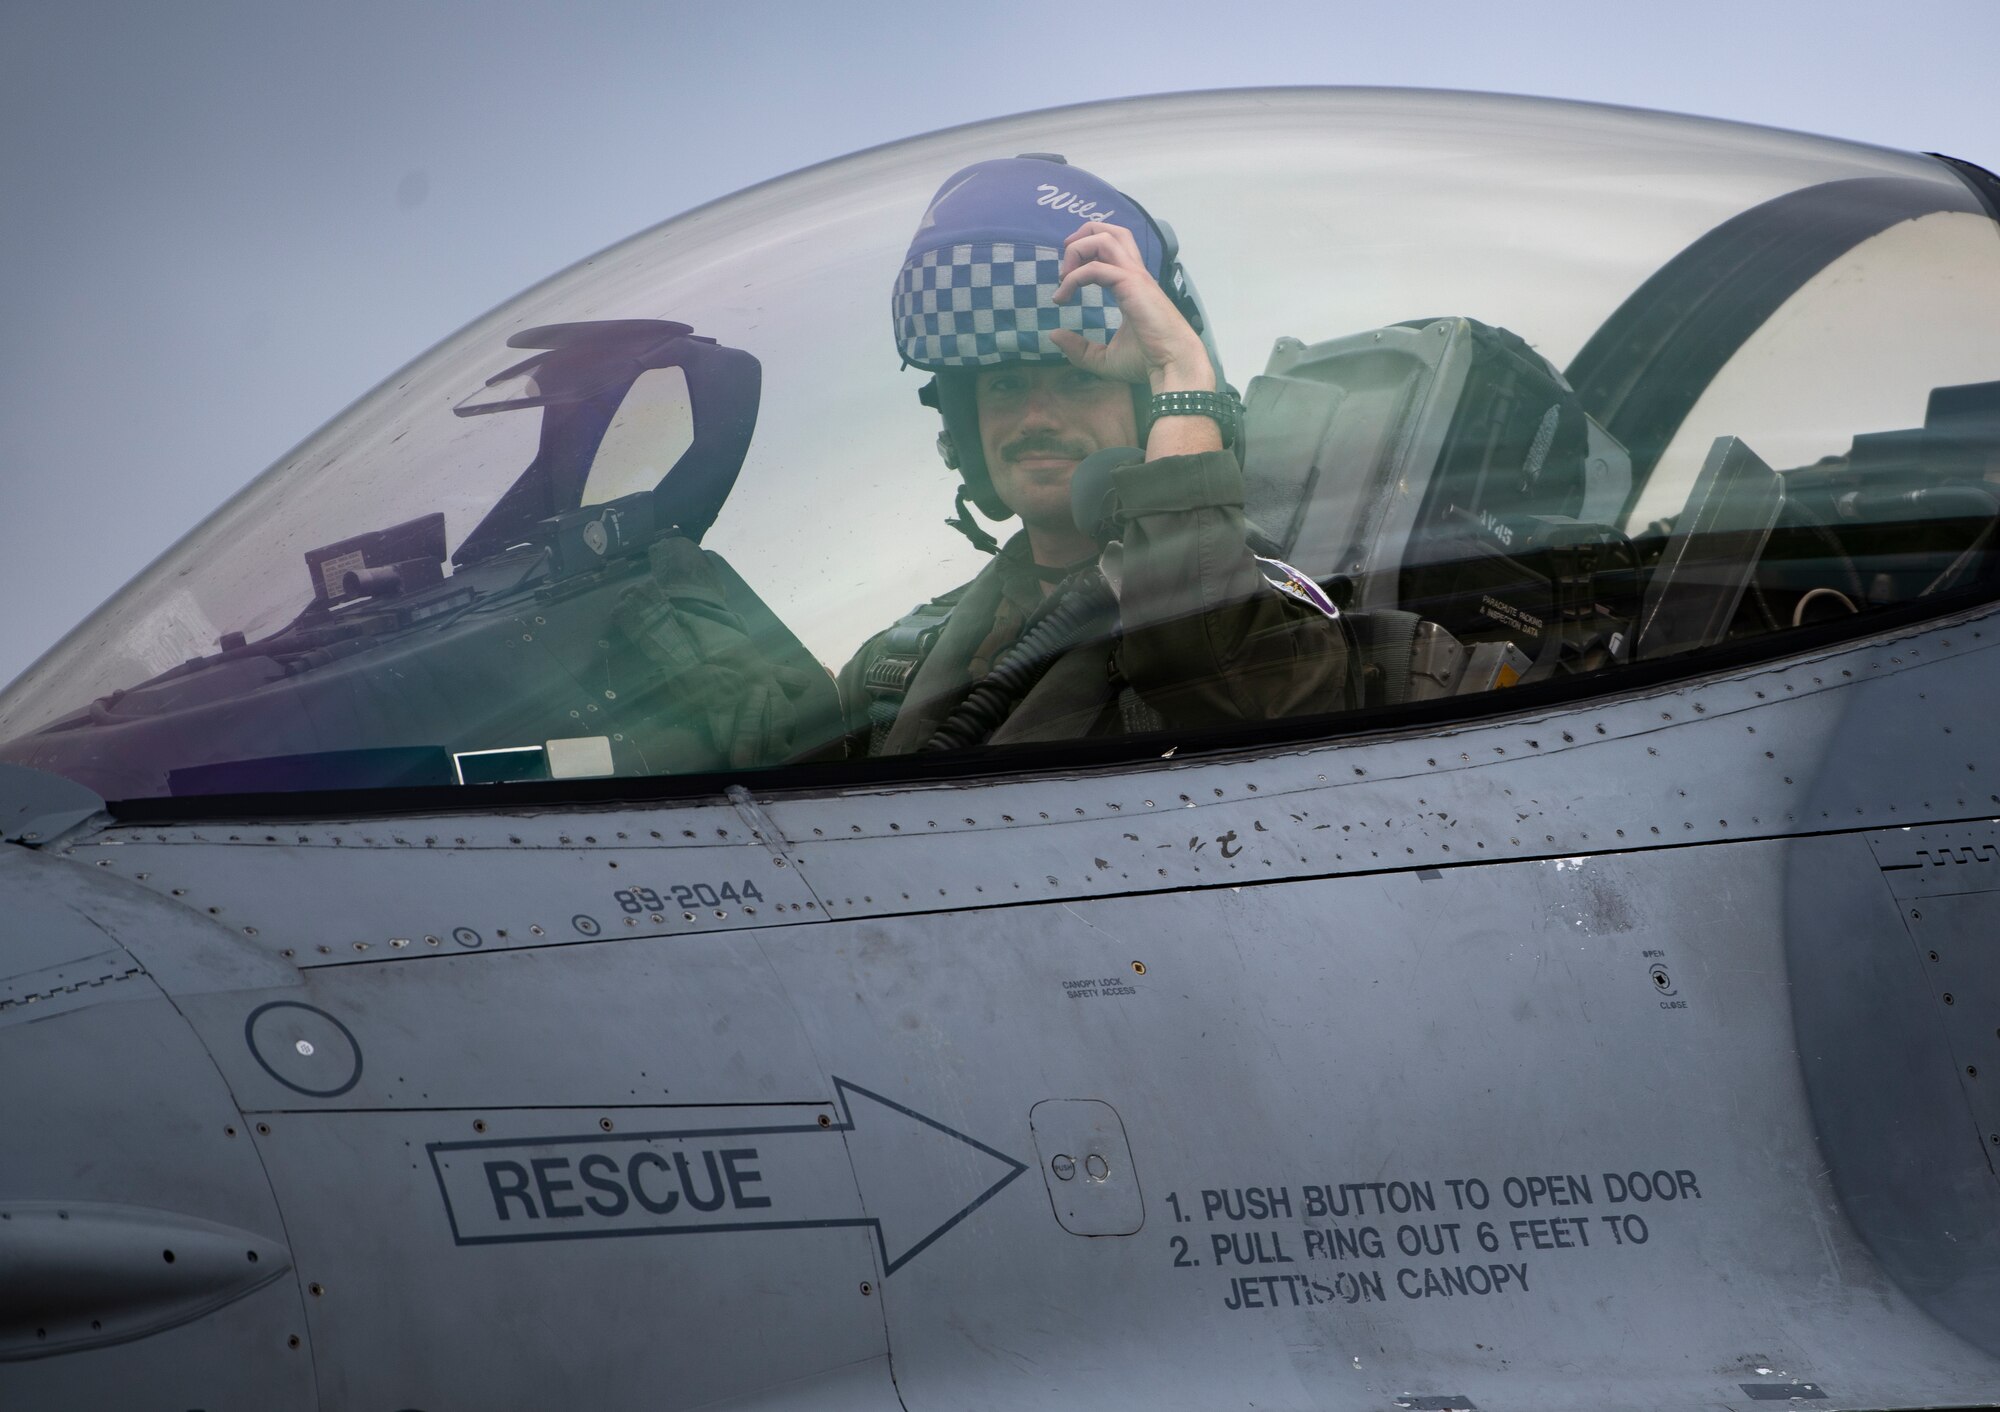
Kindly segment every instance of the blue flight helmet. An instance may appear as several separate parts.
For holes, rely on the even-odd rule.
[[[1195,290],[1181,267],[1173,231],[1120,191],[1055,154],[1034,153],[976,163],[945,180],[925,212],[902,264],[892,300],[897,347],[906,364],[934,374],[920,391],[921,401],[940,412],[944,425],[937,442],[941,457],[963,480],[958,495],[960,519],[949,522],[983,548],[995,547],[964,511],[967,498],[992,520],[1013,515],[992,484],[979,433],[973,378],[979,368],[1012,361],[1067,361],[1047,333],[1065,327],[1099,343],[1108,343],[1121,323],[1115,295],[1099,286],[1083,286],[1066,304],[1056,305],[1064,240],[1084,221],[1099,220],[1131,230],[1146,266],[1201,338],[1221,388],[1222,366]],[[1135,422],[1142,444],[1149,421],[1150,389],[1133,386]]]

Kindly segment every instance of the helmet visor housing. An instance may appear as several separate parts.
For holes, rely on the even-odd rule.
[[[1120,325],[1115,296],[1098,286],[1083,286],[1063,305],[1056,304],[1064,242],[1084,221],[1098,220],[1131,230],[1148,270],[1161,277],[1165,251],[1159,231],[1138,205],[1092,174],[1044,157],[1022,157],[977,163],[948,177],[926,210],[898,275],[893,300],[894,332],[904,361],[929,372],[985,366],[1012,360],[1061,360],[1062,356],[1047,334],[1064,327],[1106,344]]]

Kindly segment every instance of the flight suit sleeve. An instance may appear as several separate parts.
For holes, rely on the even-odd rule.
[[[1122,625],[1116,664],[1127,682],[1171,726],[1194,728],[1340,710],[1349,705],[1349,647],[1339,621],[1275,588],[1264,576],[1246,542],[1243,515],[1243,478],[1233,454],[1222,451],[1152,460],[1123,468],[1113,476],[1122,541],[1119,594]]]
[[[807,657],[811,670],[776,658],[769,638],[731,602],[732,580],[739,600],[750,591],[720,560],[676,535],[656,542],[648,551],[649,574],[625,590],[612,613],[613,629],[632,652],[633,682],[625,688],[635,719],[630,742],[652,772],[775,764],[821,742],[827,723],[825,673]]]

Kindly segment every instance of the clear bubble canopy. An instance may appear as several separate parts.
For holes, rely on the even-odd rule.
[[[937,456],[938,423],[890,335],[890,292],[912,230],[944,177],[984,158],[1056,152],[1133,196],[1173,231],[1227,379],[1243,392],[1244,547],[1316,584],[1339,608],[1353,668],[1339,711],[1570,678],[1613,686],[1628,665],[1815,629],[1931,598],[1942,606],[1991,588],[2000,504],[2000,234],[1980,172],[1941,160],[1762,128],[1554,101],[1377,90],[1211,92],[1068,108],[935,133],[804,170],[684,214],[561,273],[457,333],[379,386],[214,513],[0,695],[0,759],[57,772],[114,799],[695,774],[867,756],[870,699],[834,678],[865,643],[981,570],[987,557],[947,524],[958,477]]]

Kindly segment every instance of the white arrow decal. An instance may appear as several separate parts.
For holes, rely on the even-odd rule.
[[[809,1123],[432,1143],[427,1146],[456,1244],[479,1245],[570,1239],[855,1227],[874,1230],[886,1276],[926,1249],[1026,1170],[1023,1163],[886,1097],[835,1077],[840,1120]],[[832,1193],[844,1186],[850,1163],[870,1215],[834,1215]]]

